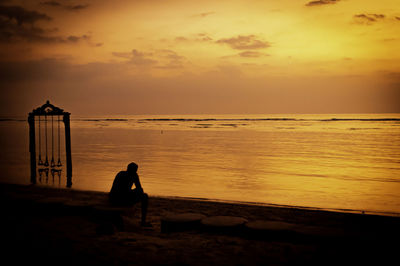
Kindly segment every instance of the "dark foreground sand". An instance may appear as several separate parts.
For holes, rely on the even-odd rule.
[[[10,259],[9,265],[84,265],[254,265],[361,265],[365,263],[383,265],[398,261],[400,236],[400,217],[355,214],[291,208],[257,206],[182,199],[174,199],[150,197],[150,206],[148,219],[153,225],[151,229],[138,227],[140,219],[140,205],[126,209],[114,208],[108,205],[106,193],[42,187],[0,184],[1,206],[1,251],[3,261]],[[291,223],[300,228],[300,234],[286,234],[281,233],[260,235],[234,232],[210,232],[199,229],[181,232],[162,233],[160,227],[160,217],[169,213],[184,213],[193,212],[208,216],[221,215],[240,216],[250,221],[265,220]]]

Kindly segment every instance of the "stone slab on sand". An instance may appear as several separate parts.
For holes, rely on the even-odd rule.
[[[167,214],[162,216],[160,220],[161,222],[161,232],[165,233],[183,231],[194,230],[199,229],[201,220],[206,217],[205,215],[197,213],[169,213]]]
[[[247,221],[248,220],[242,217],[228,216],[210,216],[212,217],[207,217],[203,219],[202,219],[201,223],[203,227],[202,228],[206,231],[215,233],[232,234],[236,234],[241,233],[242,229],[244,225]]]
[[[308,226],[300,224],[296,224],[279,221],[257,220],[255,221],[251,221],[245,224],[245,234],[249,237],[255,239],[259,239],[281,241],[298,241],[302,242],[309,241],[313,237],[320,235],[323,236],[327,236],[326,229],[315,226]]]
[[[241,217],[227,216],[210,216],[212,217],[207,217],[203,219],[202,219],[201,223],[205,226],[207,227],[220,228],[232,227],[236,227],[244,225],[247,221],[247,220]]]

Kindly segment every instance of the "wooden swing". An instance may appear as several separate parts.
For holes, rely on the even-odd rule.
[[[67,187],[72,187],[72,167],[71,148],[70,125],[70,113],[66,112],[59,108],[51,104],[47,101],[44,105],[35,109],[28,114],[29,132],[29,144],[31,168],[31,182],[36,185],[36,169],[38,169],[39,177],[39,181],[42,182],[42,176],[45,175],[47,184],[50,172],[54,184],[54,179],[57,174],[59,182],[60,183],[62,168],[60,138],[60,118],[62,115],[65,129],[66,166]],[[36,166],[36,143],[35,116],[38,117],[38,145],[39,147],[38,162]],[[49,146],[48,141],[48,117],[51,117],[51,157],[49,161],[49,154],[48,150]],[[43,162],[42,155],[42,117],[44,117],[44,126],[45,158]],[[54,128],[54,117],[57,117],[57,146],[55,145]],[[56,159],[54,151],[56,148],[58,152],[58,156]]]

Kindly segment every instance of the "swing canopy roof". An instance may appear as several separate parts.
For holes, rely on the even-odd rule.
[[[67,115],[71,113],[65,112],[64,111],[64,110],[51,104],[50,103],[48,100],[45,104],[33,110],[30,114],[31,115]]]

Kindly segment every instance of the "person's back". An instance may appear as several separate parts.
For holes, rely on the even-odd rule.
[[[129,205],[129,197],[131,192],[131,188],[134,182],[133,183],[133,178],[131,178],[127,171],[120,171],[116,176],[113,182],[112,187],[110,191],[109,196],[111,203],[115,204],[124,205]]]
[[[148,202],[148,195],[143,191],[137,172],[138,166],[134,163],[130,163],[127,168],[127,171],[120,171],[116,176],[113,182],[112,187],[109,194],[109,199],[111,204],[119,206],[133,206],[136,202],[141,202],[142,218],[141,226],[151,226],[151,224],[145,222],[146,218]],[[132,189],[133,184],[135,184],[135,189]]]

